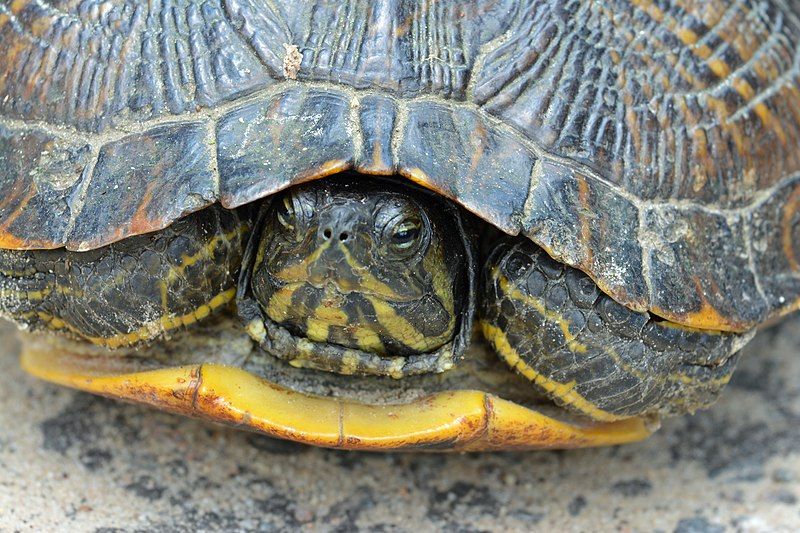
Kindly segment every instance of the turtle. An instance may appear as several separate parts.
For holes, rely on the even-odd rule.
[[[494,450],[603,446],[645,439],[661,420],[711,406],[733,374],[740,351],[758,328],[800,308],[800,6],[792,1],[498,0],[416,2],[405,0],[299,0],[289,3],[254,0],[155,2],[80,0],[49,2],[19,0],[0,4],[0,242],[0,312],[20,326],[22,368],[46,381],[323,447],[372,450]]]

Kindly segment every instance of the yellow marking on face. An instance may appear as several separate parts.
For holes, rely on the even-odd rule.
[[[370,295],[364,295],[372,305],[375,311],[377,319],[381,326],[390,333],[392,337],[406,346],[418,352],[425,352],[437,348],[451,339],[453,334],[452,329],[447,330],[441,335],[429,337],[420,332],[407,320],[403,317],[397,314],[395,310],[386,302]]]
[[[294,283],[284,286],[279,289],[270,297],[266,311],[267,316],[276,323],[283,323],[289,316],[289,310],[292,305],[292,298],[297,289],[305,284],[301,282]]]
[[[494,267],[492,271],[492,275],[498,282],[501,293],[513,299],[521,302],[533,308],[546,319],[558,325],[567,343],[567,347],[572,351],[578,353],[584,353],[588,350],[586,345],[578,341],[576,336],[569,330],[570,322],[564,318],[558,313],[548,309],[542,300],[525,294],[510,282],[507,277],[500,272],[499,267]]]
[[[585,398],[575,390],[576,382],[560,383],[546,377],[539,373],[526,363],[522,359],[518,353],[511,345],[505,334],[501,329],[486,321],[481,319],[480,324],[485,338],[490,342],[496,351],[510,367],[514,369],[538,386],[565,404],[574,408],[595,420],[604,421],[613,421],[625,418],[621,416],[613,414],[601,409]]]
[[[314,314],[306,318],[306,334],[309,339],[318,342],[324,342],[330,339],[330,335],[329,330],[330,326],[337,326],[342,327],[347,325],[349,320],[348,316],[338,305],[337,299],[331,293],[330,289],[326,286],[326,296],[322,301],[315,309]]]
[[[386,353],[386,349],[378,334],[372,328],[358,326],[353,331],[353,335],[357,342],[359,347],[363,351],[382,354]]]
[[[359,279],[359,292],[369,293],[391,301],[403,301],[408,299],[400,295],[389,286],[378,279],[369,272],[369,269],[357,261],[352,255],[349,250],[343,243],[339,242],[338,245],[339,249],[343,254],[347,263]],[[340,279],[339,284],[343,290],[351,290],[355,287],[348,287],[344,281]]]
[[[292,264],[273,274],[275,278],[285,282],[292,283],[308,279],[308,268],[331,246],[331,241],[327,240],[308,256],[297,263]]]
[[[306,317],[301,317],[305,322],[305,337],[312,342],[333,342],[331,327],[343,328],[342,334],[362,351],[379,354],[387,353],[381,335],[386,335],[418,352],[426,352],[441,346],[452,338],[456,322],[452,284],[441,247],[432,246],[424,258],[426,269],[432,276],[432,289],[448,314],[449,322],[445,332],[439,335],[427,337],[396,312],[391,303],[413,301],[423,295],[403,296],[372,274],[369,269],[359,262],[343,242],[328,240],[303,260],[280,270],[274,277],[289,284],[276,291],[270,298],[266,310],[267,316],[276,323],[285,323],[292,315],[292,297],[298,288],[310,283],[308,272],[314,262],[320,260],[323,252],[331,246],[336,246],[342,255],[341,259],[351,270],[352,275],[343,276],[324,286],[325,295],[319,305]],[[375,319],[362,316],[352,318],[342,308],[343,293],[356,292],[369,300],[375,312]],[[293,364],[306,365],[305,358],[298,356]],[[369,323],[376,319],[377,324]]]
[[[67,329],[93,344],[110,348],[116,348],[132,345],[140,341],[150,340],[159,334],[183,326],[188,326],[208,316],[215,310],[232,301],[235,297],[236,289],[232,288],[215,296],[207,303],[188,313],[181,315],[168,314],[150,322],[131,332],[107,337],[86,335],[78,328],[66,322],[57,316],[44,312],[37,312],[37,315],[53,329]]]
[[[344,243],[337,242],[338,250],[343,254],[345,262],[350,268],[352,272],[358,279],[354,282],[341,278],[335,280],[337,286],[344,292],[357,292],[375,295],[387,301],[410,301],[418,296],[407,297],[397,293],[392,287],[375,277],[368,268],[356,259]],[[288,266],[272,274],[274,278],[287,283],[293,283],[309,280],[309,269],[331,245],[333,241],[327,240],[308,256],[297,263]]]
[[[314,319],[315,318],[320,321],[323,321],[331,325],[342,327],[348,326],[349,318],[346,312],[339,308],[331,307],[321,304],[315,311]]]
[[[263,321],[257,318],[250,321],[245,328],[250,337],[259,342],[263,342],[266,338],[266,330]]]
[[[436,245],[431,248],[423,259],[423,265],[426,272],[431,273],[434,292],[438,300],[444,307],[450,318],[450,323],[447,329],[453,329],[455,325],[455,305],[452,285],[453,281],[446,269],[446,261],[441,246]]]
[[[313,317],[308,317],[306,321],[306,337],[310,340],[316,342],[326,342],[329,337],[329,324],[323,320],[319,320]]]

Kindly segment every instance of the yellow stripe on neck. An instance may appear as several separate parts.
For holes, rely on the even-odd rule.
[[[499,355],[504,359],[507,364],[538,386],[565,404],[598,421],[614,421],[626,418],[601,409],[585,398],[575,390],[576,382],[560,383],[546,377],[535,370],[522,359],[517,351],[513,348],[504,332],[496,326],[482,319],[480,323],[484,336],[491,344]]]
[[[546,305],[541,299],[525,294],[514,285],[499,271],[499,267],[495,267],[492,271],[492,276],[497,279],[500,287],[500,292],[508,296],[514,300],[519,301],[534,309],[547,320],[556,324],[560,329],[567,343],[567,347],[572,351],[578,353],[585,353],[589,347],[578,341],[576,336],[569,330],[570,322],[558,313],[547,309]]]

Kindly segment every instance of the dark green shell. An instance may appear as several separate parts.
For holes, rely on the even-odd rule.
[[[32,0],[0,4],[0,204],[0,248],[57,248],[86,250],[165,227],[186,214],[218,201],[227,208],[242,205],[297,183],[349,168],[372,174],[401,174],[445,195],[508,233],[524,233],[559,260],[588,272],[602,289],[624,304],[697,327],[743,330],[800,305],[800,5],[789,0],[730,4],[721,0],[696,2],[600,1],[294,1],[232,0],[216,3],[191,0],[182,3],[58,2],[54,8]]]

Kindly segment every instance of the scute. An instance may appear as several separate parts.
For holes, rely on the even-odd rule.
[[[526,203],[525,215],[521,222],[524,233],[547,250],[555,258],[592,274],[604,291],[615,296],[635,309],[643,311],[650,307],[647,283],[643,276],[642,251],[643,242],[639,240],[640,230],[639,211],[634,203],[607,185],[572,169],[562,163],[544,160],[537,172]]]
[[[800,306],[798,211],[800,207],[800,8],[783,0],[758,3],[652,3],[647,0],[596,2],[415,2],[403,0],[276,3],[241,0],[222,3],[191,1],[162,14],[150,6],[105,2],[92,9],[45,9],[37,2],[23,1],[0,7],[0,48],[10,51],[0,70],[0,247],[89,249],[132,235],[161,229],[183,215],[220,200],[224,206],[241,205],[297,183],[350,168],[373,174],[399,174],[452,198],[507,233],[525,233],[556,258],[585,271],[619,302],[691,326],[739,331]],[[295,44],[304,56],[295,81],[282,79],[283,44]]]
[[[136,134],[102,145],[92,175],[83,194],[83,204],[67,240],[67,247],[77,250],[93,249],[116,241],[125,236],[144,233],[165,227],[173,221],[212,203],[217,197],[215,174],[212,170],[212,156],[206,144],[209,136],[202,122],[183,122],[155,127],[142,134]]]
[[[71,217],[68,201],[78,191],[81,179],[91,163],[90,145],[80,142],[70,142],[40,131],[13,129],[4,126],[0,119],[0,248],[48,248],[57,246],[64,241]]]
[[[245,105],[223,115],[217,126],[217,156],[221,187],[220,198],[226,207],[235,207],[275,192],[292,184],[346,169],[353,165],[354,139],[347,127],[349,104],[347,96],[338,92],[294,87]]]

